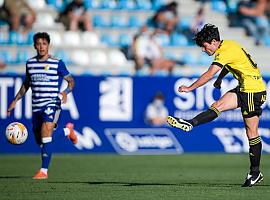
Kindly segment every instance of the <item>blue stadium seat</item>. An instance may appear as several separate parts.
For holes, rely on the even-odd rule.
[[[210,55],[209,57],[206,53],[201,53],[198,58],[197,64],[199,65],[206,66],[210,66],[211,62],[212,64],[213,59]]]
[[[25,63],[30,56],[29,55],[27,51],[20,50],[17,52],[16,59],[16,63],[18,64]]]
[[[134,28],[138,28],[142,26],[143,25],[143,21],[138,17],[135,15],[131,15],[129,18],[128,22],[128,26]]]
[[[117,4],[115,0],[103,0],[104,1],[101,1],[100,9],[101,8],[102,9],[113,9],[117,8]]]
[[[226,5],[224,1],[218,0],[212,0],[211,4],[212,10],[218,12],[222,13],[226,13],[227,11]]]
[[[127,23],[125,18],[121,16],[117,15],[113,15],[112,17],[111,15],[111,19],[110,26],[113,27],[120,28],[127,27]]]
[[[0,44],[3,45],[8,44],[8,35],[6,34],[2,31],[0,31]]]
[[[136,7],[136,5],[134,1],[132,0],[119,0],[118,3],[117,9],[118,7],[118,9],[129,10],[134,10]]]
[[[186,52],[184,53],[183,53],[181,57],[181,61],[184,61],[182,62],[188,65],[193,65],[197,64],[197,60],[195,56],[193,54]]]
[[[152,5],[150,1],[148,0],[136,0],[136,9],[143,10],[151,10],[152,9]]]
[[[8,43],[9,45],[13,45],[17,44],[18,33],[14,31],[10,31],[9,34]]]
[[[171,43],[169,43],[173,46],[188,46],[188,40],[185,35],[177,33],[173,33],[171,36]]]
[[[50,5],[54,7],[57,11],[62,12],[66,6],[68,2],[68,0],[47,0],[48,5]]]
[[[59,59],[62,59],[65,63],[65,64],[69,65],[67,64],[72,64],[71,58],[69,56],[64,50],[59,50],[55,52],[53,56]]]
[[[107,34],[102,34],[101,37],[101,41],[102,43],[107,45],[108,46],[116,46],[117,44],[117,43],[113,37],[111,35]]]
[[[170,44],[170,39],[168,35],[166,34],[156,34],[154,37],[155,41],[160,45],[163,47],[171,45]]]
[[[93,26],[96,27],[105,27],[109,24],[107,23],[106,23],[105,19],[100,15],[94,15],[93,18]]]
[[[13,64],[14,63],[13,60],[14,60],[12,56],[9,51],[5,51],[1,50],[0,53],[0,58],[4,63],[9,64]]]
[[[162,5],[166,4],[166,0],[152,0],[152,9],[156,10],[160,8]]]
[[[119,44],[119,46],[124,47],[128,46],[132,43],[132,39],[133,39],[131,35],[127,34],[120,34],[118,42]]]

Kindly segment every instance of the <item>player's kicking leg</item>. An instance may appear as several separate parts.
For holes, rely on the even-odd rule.
[[[231,90],[225,94],[217,101],[207,110],[199,114],[192,119],[188,120],[176,118],[177,117],[168,116],[167,119],[168,124],[172,126],[173,127],[181,129],[184,131],[190,131],[196,126],[212,121],[217,118],[220,114],[222,112],[228,110],[234,109],[238,107],[237,98],[237,96],[233,90]]]

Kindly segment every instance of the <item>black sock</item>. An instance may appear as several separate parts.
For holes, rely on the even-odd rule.
[[[250,167],[250,172],[253,173],[257,173],[257,175],[260,171],[259,168],[260,164],[260,160],[261,156],[262,145],[260,136],[258,136],[258,137],[250,139],[249,142],[250,149],[249,149]]]
[[[194,126],[195,126],[205,123],[212,121],[218,117],[220,113],[216,108],[212,107],[209,108],[209,109],[197,115],[197,116],[190,120],[186,120],[189,122]]]

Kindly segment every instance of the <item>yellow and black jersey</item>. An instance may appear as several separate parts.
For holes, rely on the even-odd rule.
[[[213,63],[211,63],[221,67],[225,67],[228,71],[232,73],[233,75],[239,82],[240,92],[258,92],[265,91],[266,89],[265,85],[262,79],[262,77],[256,62],[253,59],[249,53],[238,43],[234,41],[230,40],[222,40],[220,46],[216,51],[214,55],[215,57]]]

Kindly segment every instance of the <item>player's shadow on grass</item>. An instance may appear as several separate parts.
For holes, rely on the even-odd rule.
[[[84,182],[79,182],[81,181],[75,182],[77,181],[71,182],[54,182],[48,181],[51,183],[64,183],[62,184],[75,183],[81,184],[83,183],[93,185],[115,185],[131,187],[148,186],[190,186],[199,186],[201,187],[202,185],[206,187],[240,187],[241,185],[241,183],[200,183],[195,182],[177,183],[148,183],[134,182],[108,181],[102,181]],[[254,187],[265,187],[265,186],[269,187],[270,185],[259,184]]]
[[[25,178],[29,178],[29,176],[0,176],[0,179],[16,179]]]

